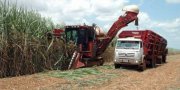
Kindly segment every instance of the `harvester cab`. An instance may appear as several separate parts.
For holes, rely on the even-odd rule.
[[[81,25],[73,25],[69,26],[65,26],[65,35],[66,43],[67,45],[74,44],[76,46],[74,51],[72,52],[74,52],[71,58],[71,59],[68,69],[73,69],[81,67],[97,65],[102,65],[102,60],[99,62],[95,61],[97,57],[96,55],[97,47],[97,42],[96,38],[97,34],[95,26],[91,25],[93,26]]]
[[[66,43],[71,44],[77,45],[76,46],[77,48],[76,49],[77,51],[83,53],[87,53],[82,56],[84,57],[93,57],[92,52],[92,47],[93,49],[92,43],[94,43],[95,39],[95,34],[94,30],[92,26],[82,25],[73,25],[71,26],[65,26],[65,33],[66,39]]]

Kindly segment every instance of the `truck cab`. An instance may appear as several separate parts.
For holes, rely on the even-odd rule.
[[[117,39],[117,40],[115,48],[115,56],[114,60],[115,68],[119,68],[120,66],[124,64],[129,65],[141,65],[143,62],[143,56],[144,58],[143,52],[144,54],[143,49],[143,44],[141,39],[136,38],[132,37],[127,37],[129,38],[121,38]]]

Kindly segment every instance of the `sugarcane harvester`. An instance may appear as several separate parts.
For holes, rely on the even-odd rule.
[[[102,57],[99,56],[106,50],[106,49],[112,40],[116,35],[120,29],[126,26],[130,23],[134,21],[135,21],[135,25],[137,25],[138,19],[137,14],[138,16],[139,11],[138,6],[134,5],[129,5],[124,8],[125,14],[119,17],[117,21],[115,21],[109,30],[106,35],[102,33],[102,29],[97,26],[94,23],[92,26],[82,25],[69,25],[65,26],[65,35],[66,43],[74,43],[76,46],[76,48],[73,54],[69,64],[68,69],[74,69],[82,67],[87,67],[95,65],[103,65],[104,61]]]

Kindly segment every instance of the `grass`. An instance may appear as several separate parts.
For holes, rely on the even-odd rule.
[[[179,88],[177,87],[171,87],[167,89],[170,90],[180,90],[180,86]]]
[[[51,76],[49,77],[62,78],[66,79],[71,82],[69,83],[75,83],[78,88],[83,88],[85,86],[89,86],[100,85],[104,83],[105,83],[113,78],[117,77],[118,75],[119,77],[119,74],[111,72],[112,69],[114,69],[113,65],[106,65],[102,66],[89,68],[83,68],[72,70],[65,71],[61,71],[57,70],[58,71],[52,71],[45,74],[46,75]],[[100,70],[106,70],[110,72],[104,72]],[[60,85],[58,88],[61,87]]]
[[[101,69],[105,69],[110,70],[114,69],[114,66],[112,65],[106,65],[102,66],[89,68],[81,68],[73,70],[62,71],[58,70],[50,72],[48,72],[48,76],[50,76],[58,78],[63,78],[71,80],[78,80],[90,75],[102,75],[106,73],[101,72]],[[106,74],[107,76],[112,74]]]
[[[99,69],[93,68],[83,68],[79,69],[66,71],[56,71],[48,73],[49,76],[60,78],[65,78],[71,80],[76,80],[81,79],[89,75],[96,75],[101,74],[103,73],[98,70]]]
[[[104,66],[100,66],[100,68],[105,69],[114,69],[114,66],[112,65],[102,65]]]
[[[108,81],[108,80],[112,80],[110,79],[114,78],[118,76],[115,74],[104,74],[100,75],[98,76],[100,77],[91,79],[83,80],[77,82],[78,86],[82,87],[87,86],[100,85]]]

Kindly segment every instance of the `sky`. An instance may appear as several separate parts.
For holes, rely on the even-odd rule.
[[[9,0],[10,2],[15,3],[19,6],[22,7],[26,8],[30,10],[34,10],[38,12],[44,17],[51,18],[54,23],[59,24],[73,25],[86,23],[88,25],[92,25],[92,23],[96,23],[97,25],[101,27],[107,32],[113,23],[113,22],[117,20],[120,15],[123,15],[122,8],[127,5],[131,5],[134,4],[139,6],[140,12],[138,16],[139,18],[139,29],[142,30],[151,30],[159,34],[168,40],[168,47],[178,49],[180,49],[180,10],[180,0]],[[119,31],[126,30],[134,30],[138,29],[134,26],[134,23],[131,23],[131,24],[124,28]]]

